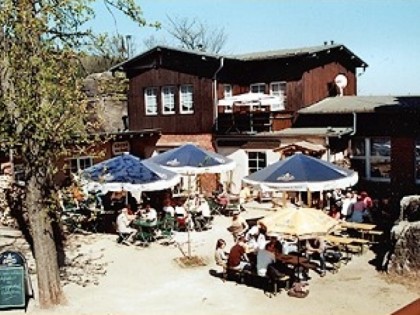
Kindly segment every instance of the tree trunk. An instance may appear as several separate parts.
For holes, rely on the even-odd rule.
[[[41,184],[44,179],[33,175],[27,184],[26,204],[28,212],[31,227],[31,231],[34,244],[34,254],[36,262],[37,271],[38,289],[39,301],[41,308],[48,308],[54,305],[61,304],[65,299],[60,283],[59,270],[57,256],[57,252],[51,220],[47,212],[44,204],[42,203]]]

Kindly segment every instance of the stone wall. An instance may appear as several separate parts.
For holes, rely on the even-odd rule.
[[[0,225],[0,254],[6,251],[16,251],[22,253],[26,260],[28,265],[29,273],[35,273],[36,269],[35,261],[29,244],[26,240],[22,232],[18,230],[13,228]]]
[[[419,216],[420,204],[420,195],[411,195],[402,198],[400,204],[400,222],[391,229],[391,241],[392,247],[389,253],[389,260],[388,271],[398,273],[396,274],[419,273],[420,271],[420,220]]]

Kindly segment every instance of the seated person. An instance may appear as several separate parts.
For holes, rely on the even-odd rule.
[[[228,256],[224,249],[225,249],[226,245],[226,243],[223,239],[219,239],[217,242],[216,246],[215,257],[216,264],[223,267],[223,269],[226,269],[227,267]]]
[[[175,210],[173,206],[171,205],[171,201],[170,199],[166,199],[163,208],[163,212],[167,215],[171,217],[174,217],[175,215]]]
[[[259,248],[257,240],[259,233],[259,227],[258,225],[254,225],[247,231],[245,235],[245,239],[247,243],[248,250],[252,252],[257,252]]]
[[[201,196],[200,194],[198,201],[197,213],[199,214],[199,218],[198,219],[202,224],[203,228],[204,227],[210,228],[210,224],[212,220],[211,212],[210,207],[207,201],[202,194]]]
[[[309,259],[314,256],[318,258],[320,262],[320,273],[321,277],[324,277],[326,273],[326,266],[325,259],[324,255],[326,247],[325,241],[321,237],[317,237],[310,239],[306,240],[306,255],[307,253]]]
[[[189,227],[192,228],[193,223],[188,212],[187,211],[184,206],[184,202],[180,199],[179,199],[176,206],[175,207],[175,216],[178,223],[178,227],[183,228],[187,228],[188,223],[189,225]]]
[[[288,238],[284,238],[282,241],[282,253],[286,255],[287,255],[300,252],[299,251],[298,248],[298,244],[296,239],[291,239],[289,236]]]
[[[137,232],[137,230],[129,226],[134,218],[134,216],[132,216],[128,215],[128,210],[127,208],[123,208],[117,218],[116,223],[117,227],[117,231],[118,233],[128,237],[126,241],[124,241],[120,238],[119,237],[119,241],[123,241],[123,243],[127,244],[132,243]]]
[[[141,215],[142,219],[143,219],[151,225],[156,225],[157,223],[157,211],[153,208],[151,208],[150,204],[146,203],[145,208],[141,211]]]
[[[246,247],[245,240],[243,236],[240,236],[237,241],[235,245],[231,248],[228,259],[227,264],[228,269],[236,270],[240,271],[246,269],[250,269],[251,267],[248,258],[246,254]]]
[[[224,208],[229,204],[229,195],[225,189],[224,189],[223,185],[219,183],[218,193],[216,196],[216,203],[217,203]]]
[[[267,269],[269,265],[274,263],[276,261],[275,256],[275,244],[271,242],[270,242],[266,245],[265,249],[259,250],[257,254],[257,274],[260,276],[266,276],[267,274]]]

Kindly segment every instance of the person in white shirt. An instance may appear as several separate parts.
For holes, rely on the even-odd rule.
[[[143,215],[142,215],[144,219],[152,225],[156,225],[157,223],[157,211],[153,208],[151,208],[150,204],[146,204]]]
[[[342,200],[341,215],[342,220],[345,221],[350,217],[351,213],[351,206],[354,202],[352,197],[352,193],[351,192],[347,192],[345,196]]]
[[[128,243],[132,243],[134,240],[135,235],[137,234],[137,230],[129,226],[134,218],[134,216],[129,216],[128,214],[128,210],[127,208],[123,208],[117,218],[116,222],[117,228],[117,232],[121,234],[124,236],[129,235],[127,239],[128,240],[123,241],[120,234],[119,242],[120,241],[121,241],[126,244]]]
[[[167,200],[166,204],[163,207],[163,211],[165,214],[166,215],[173,217],[174,217],[175,213],[175,210],[173,206],[171,205],[170,200]]]

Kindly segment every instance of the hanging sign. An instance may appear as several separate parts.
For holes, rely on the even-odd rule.
[[[124,153],[125,152],[130,152],[130,145],[128,141],[121,141],[119,142],[114,142],[112,145],[112,151],[113,155],[120,155]]]

